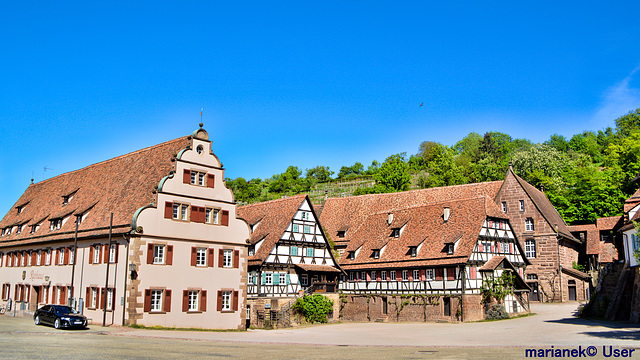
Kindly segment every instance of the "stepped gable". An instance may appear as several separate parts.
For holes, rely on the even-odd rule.
[[[515,174],[511,166],[508,171],[513,175],[528,195],[536,207],[551,227],[560,235],[566,239],[581,244],[581,241],[573,236],[568,226],[562,217],[548,199],[544,193]],[[557,224],[557,230],[555,227]]]
[[[273,248],[287,228],[297,211],[308,196],[303,194],[260,203],[246,205],[237,207],[237,216],[243,219],[251,226],[252,230],[250,244],[253,245],[264,239],[255,255],[249,257],[249,265],[258,265],[264,262]]]
[[[136,210],[155,201],[153,191],[163,177],[168,175],[174,168],[175,163],[171,161],[172,157],[191,143],[189,137],[185,136],[63,174],[30,185],[0,223],[0,228],[18,225],[24,226],[20,234],[14,233],[0,238],[0,246],[44,242],[73,238],[75,230],[75,216],[68,218],[59,230],[50,233],[49,220],[88,212],[87,216],[79,226],[79,237],[87,237],[108,234],[111,211],[114,215],[113,222],[115,234],[128,232],[131,228],[132,217]],[[31,225],[41,223],[39,228],[34,234],[30,233]],[[67,205],[63,205],[63,196],[72,196]],[[19,215],[16,207],[23,207]]]
[[[458,199],[469,199],[481,196],[488,196],[492,199],[496,197],[503,181],[496,181],[415,190],[397,193],[373,194],[347,197],[329,198],[325,201],[320,218],[321,225],[326,228],[326,234],[338,244],[347,244],[352,236],[365,221],[368,216],[379,212],[399,209]],[[337,232],[346,230],[345,239],[337,238]]]
[[[394,219],[390,226],[388,223],[389,213],[385,211],[371,214],[351,237],[346,252],[359,250],[354,260],[349,260],[346,254],[341,257],[340,265],[349,269],[372,268],[381,268],[388,267],[390,263],[402,262],[406,266],[424,266],[458,264],[467,262],[476,244],[484,221],[489,216],[509,220],[489,196],[459,199],[391,211]],[[458,242],[452,255],[447,254],[445,245]],[[401,224],[405,225],[397,239],[393,235],[392,230]],[[450,218],[444,222],[443,214],[444,208],[450,208]],[[419,246],[416,257],[411,257],[410,246]],[[378,260],[373,258],[373,250],[383,249]]]

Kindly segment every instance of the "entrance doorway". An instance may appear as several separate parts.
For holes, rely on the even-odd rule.
[[[445,297],[443,298],[444,312],[444,316],[448,317],[451,316],[451,304],[450,297]]]
[[[577,300],[576,293],[576,285],[575,280],[569,280],[568,283],[568,291],[569,301],[575,301]]]
[[[529,301],[540,301],[539,291],[538,284],[537,282],[530,282],[526,284],[531,288],[531,290],[529,294]]]

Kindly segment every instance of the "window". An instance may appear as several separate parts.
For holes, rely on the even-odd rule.
[[[307,248],[307,252],[306,256],[309,257],[313,257],[314,255],[314,249],[312,248]]]
[[[507,211],[507,204],[504,200],[501,204],[502,206],[502,212],[506,213]]]
[[[31,227],[30,234],[34,234],[37,229],[37,225],[32,225]]]
[[[455,270],[455,279],[461,279],[461,273],[460,268],[456,267]]]
[[[301,279],[300,281],[302,286],[308,286],[308,276],[307,274],[303,274],[301,275]]]
[[[410,249],[410,253],[411,257],[416,257],[417,255],[417,247],[413,246],[411,246]]]
[[[113,310],[114,290],[113,288],[107,288],[106,291],[106,310]]]
[[[265,273],[264,272],[265,284],[266,285],[272,285],[273,283],[273,274],[269,272]]]
[[[367,279],[366,272],[364,271],[362,271],[360,275],[360,280],[362,281],[366,281]]]
[[[69,260],[68,264],[70,264],[74,265],[75,259],[75,253],[74,249],[69,249],[67,250],[69,253]]]
[[[302,213],[301,211],[301,219],[304,220],[308,219],[308,213],[303,211]]]
[[[222,306],[221,310],[224,311],[230,311],[231,309],[231,291],[222,291]]]
[[[205,186],[205,173],[198,173],[198,185],[201,186]]]
[[[376,281],[377,279],[376,275],[377,275],[375,270],[373,271],[371,271],[371,281]]]
[[[435,278],[435,273],[434,269],[426,269],[425,272],[426,281],[433,281]]]
[[[380,257],[380,250],[378,249],[374,250],[373,251],[372,257],[375,259],[379,259]]]
[[[27,266],[32,266],[32,257],[31,253],[27,253],[25,254],[27,258]]]
[[[297,233],[298,231],[299,233],[299,225],[297,224],[293,224],[292,229],[292,231]]]
[[[446,250],[448,255],[453,255],[454,251],[454,244],[453,244],[449,243],[451,244],[446,244]]]
[[[537,274],[527,274],[527,277],[526,275],[527,280],[538,280]]]
[[[20,214],[22,211],[24,207],[25,206],[18,206],[17,208],[16,206],[17,212],[17,214]]]
[[[385,271],[381,271],[381,280],[383,281],[387,281],[387,272]]]
[[[209,224],[219,225],[219,209],[206,208],[205,211],[205,222]]]
[[[165,263],[164,258],[165,260],[165,246],[163,245],[153,245],[153,264],[163,264]]]
[[[233,250],[229,249],[224,249],[223,252],[223,267],[229,268],[232,267],[232,260]]]
[[[310,234],[311,232],[311,227],[308,225],[304,225],[304,233],[306,234]]]
[[[172,218],[176,220],[188,221],[188,211],[189,205],[185,204],[182,204],[174,202],[173,205]]]
[[[298,254],[298,247],[296,246],[291,246],[290,249],[290,255],[293,256],[297,256]]]
[[[96,245],[94,246],[93,257],[93,264],[99,264],[100,262],[100,253],[101,247],[100,245]]]
[[[392,236],[395,238],[399,238],[400,234],[400,229],[398,228],[394,228],[396,229],[392,229]]]
[[[196,148],[196,151],[200,156],[203,152],[203,147],[202,145],[198,145]]]
[[[419,281],[420,279],[420,275],[419,270],[415,269],[417,270],[413,270],[413,281]]]
[[[117,244],[111,244],[109,248],[109,263],[113,263],[117,262]]]
[[[57,230],[61,228],[62,222],[62,218],[56,218],[58,219],[54,219],[50,220],[50,231]]]
[[[525,220],[525,230],[528,231],[534,231],[534,221],[532,218],[528,218],[526,219]]]
[[[23,225],[18,225],[16,229],[16,234],[20,234],[22,229]]]
[[[402,281],[408,281],[408,270],[402,270]]]
[[[526,241],[525,239],[525,256],[528,258],[536,258],[536,247],[535,240],[531,239],[527,239]]]
[[[45,261],[45,265],[51,265],[51,252],[52,252],[49,248],[47,251],[46,249]]]
[[[197,248],[196,253],[196,266],[206,266],[206,257],[207,249],[205,248]]]
[[[390,273],[390,280],[395,280],[397,279],[396,275],[396,271],[395,270],[391,270]]]
[[[190,311],[197,311],[199,310],[198,301],[199,295],[199,291],[195,290],[191,290],[189,291],[188,292],[188,303],[187,310]]]
[[[345,237],[345,233],[347,232],[344,231],[339,231],[338,230],[337,235],[339,238],[343,238]]]
[[[151,306],[150,311],[155,312],[153,311],[157,312],[162,311],[163,291],[164,290],[151,290]]]
[[[482,250],[481,252],[490,253],[491,251],[491,246],[492,246],[491,242],[483,241],[481,242]]]
[[[58,250],[58,265],[64,265],[64,256],[65,250],[66,249],[62,248]]]
[[[349,272],[349,281],[354,281],[355,273],[353,272]]]
[[[525,209],[524,208],[524,200],[519,200],[519,205],[521,213],[522,211],[523,213]]]
[[[93,287],[91,288],[90,289],[90,298],[89,307],[93,309],[96,309],[98,306],[97,302],[98,300],[98,288],[94,287]]]
[[[71,198],[71,195],[65,195],[67,196],[63,196],[63,206],[66,206],[69,202]]]
[[[508,243],[506,243],[502,242],[504,243],[500,243],[501,253],[507,254],[510,253],[510,248]]]
[[[42,255],[42,251],[38,251],[36,257],[36,266],[40,266],[42,265],[41,263]]]
[[[254,256],[255,254],[255,245],[252,245],[248,247],[248,256]]]

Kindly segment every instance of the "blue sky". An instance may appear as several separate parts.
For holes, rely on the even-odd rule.
[[[0,135],[0,209],[4,214],[17,200],[33,177],[37,181],[190,133],[198,127],[200,108],[204,108],[203,121],[229,177],[267,178],[293,164],[303,169],[325,164],[337,172],[341,165],[366,164],[398,152],[416,153],[420,142],[430,140],[452,145],[470,132],[502,131],[514,137],[543,142],[554,132],[568,137],[584,130],[598,130],[614,125],[613,119],[640,106],[640,22],[636,20],[640,5],[637,1],[587,2],[437,2],[433,1],[189,2],[59,2],[5,2],[0,17]]]

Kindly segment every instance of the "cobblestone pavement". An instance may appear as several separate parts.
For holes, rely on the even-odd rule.
[[[426,323],[344,323],[279,330],[251,330],[244,332],[211,332],[140,330],[123,327],[103,327],[96,325],[87,330],[62,331],[43,326],[35,326],[30,318],[15,318],[0,316],[0,358],[17,359],[49,358],[94,359],[234,358],[267,359],[370,359],[374,358],[415,359],[439,359],[444,358],[467,359],[524,358],[526,349],[569,348],[579,350],[593,345],[597,351],[595,358],[605,358],[603,351],[611,349],[640,348],[640,326],[631,324],[584,320],[573,317],[577,303],[563,304],[537,304],[533,306],[534,316],[501,321],[458,324]],[[640,350],[636,350],[630,357],[640,359]]]

